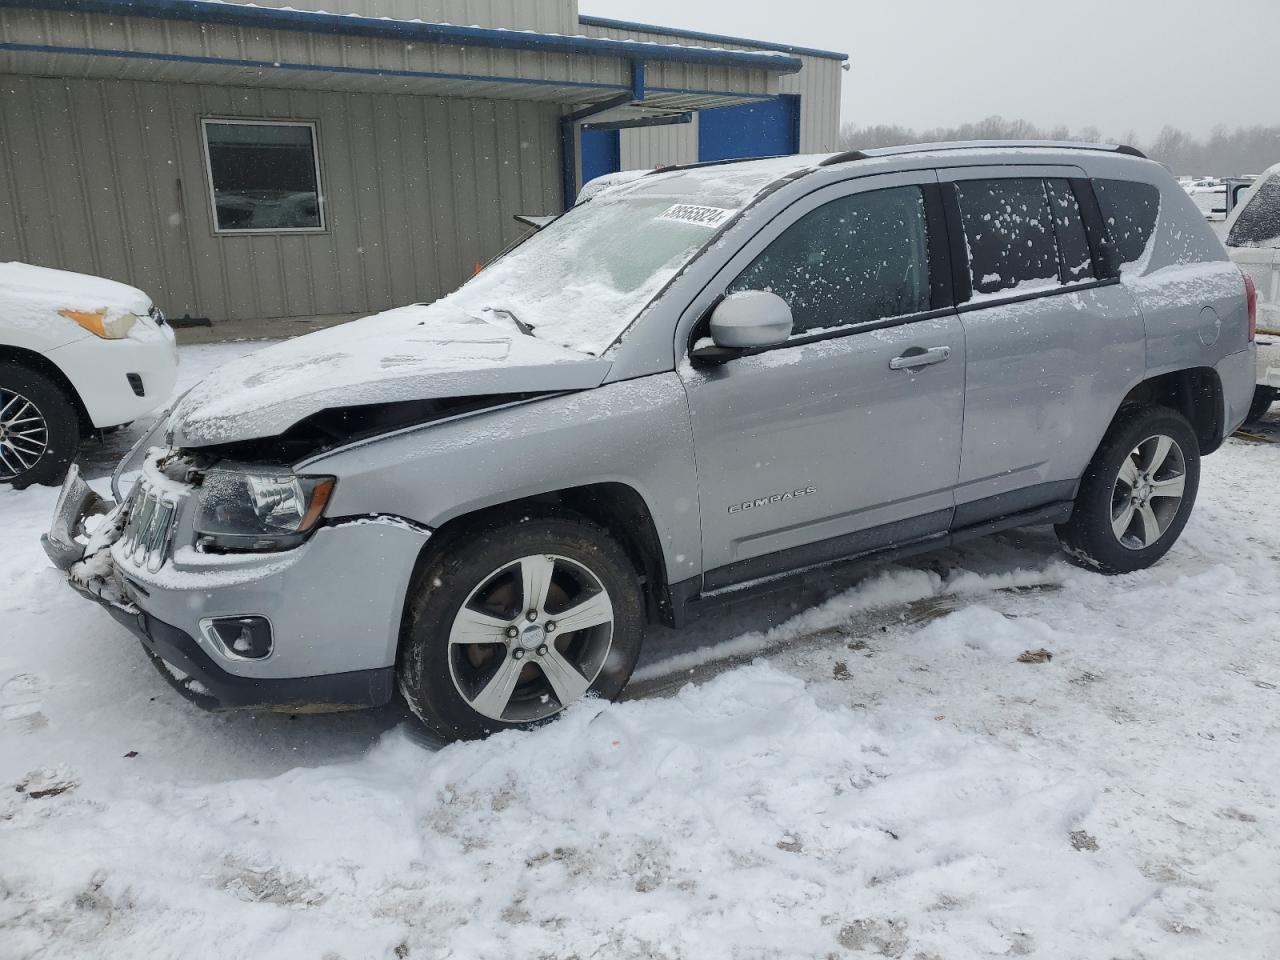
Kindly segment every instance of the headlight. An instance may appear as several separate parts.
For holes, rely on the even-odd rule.
[[[114,314],[104,308],[96,311],[86,311],[66,309],[59,311],[60,314],[76,323],[84,329],[101,338],[108,339],[124,339],[140,318],[132,313]]]
[[[322,476],[297,476],[289,472],[245,472],[215,469],[206,472],[200,490],[194,525],[198,546],[205,549],[229,551],[270,551],[287,549],[301,543],[313,532],[327,505],[335,484],[335,478]]]

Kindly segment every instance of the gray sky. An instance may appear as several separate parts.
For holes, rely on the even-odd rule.
[[[996,114],[1046,125],[1097,126],[1105,136],[1119,137],[1131,129],[1148,141],[1167,123],[1202,136],[1218,122],[1229,126],[1280,123],[1280,0],[781,0],[642,0],[579,0],[582,13],[849,52],[853,69],[844,76],[843,119],[861,124],[895,123],[918,128],[956,124]]]

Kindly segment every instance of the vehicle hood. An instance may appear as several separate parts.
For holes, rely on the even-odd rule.
[[[19,262],[0,262],[0,323],[7,327],[47,328],[51,323],[65,324],[68,331],[83,332],[58,315],[64,310],[147,316],[153,302],[145,293],[135,288],[112,280]]]
[[[601,384],[612,362],[528,336],[504,325],[476,318],[445,302],[407,306],[274,345],[223,366],[187,393],[172,411],[166,428],[173,444],[190,448],[277,436],[304,418],[327,409],[420,400],[588,389]]]

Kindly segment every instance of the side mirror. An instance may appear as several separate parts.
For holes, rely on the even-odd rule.
[[[713,345],[695,347],[691,354],[693,359],[711,362],[723,362],[746,350],[784,343],[792,334],[793,318],[789,305],[778,295],[764,291],[748,290],[727,295],[715,308],[710,319],[710,332]]]

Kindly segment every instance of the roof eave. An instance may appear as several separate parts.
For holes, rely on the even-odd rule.
[[[793,55],[844,61],[851,59],[848,53],[765,41],[680,28],[675,28],[583,14],[578,17],[579,22],[588,26],[660,34],[715,43],[727,43],[764,50],[776,51]]]
[[[798,73],[803,63],[794,56],[660,44],[639,41],[545,34],[527,31],[398,20],[254,6],[206,0],[0,0],[0,7],[36,9],[230,25],[323,34],[541,52],[586,56],[609,57],[652,62],[676,62],[757,69],[779,74]]]

